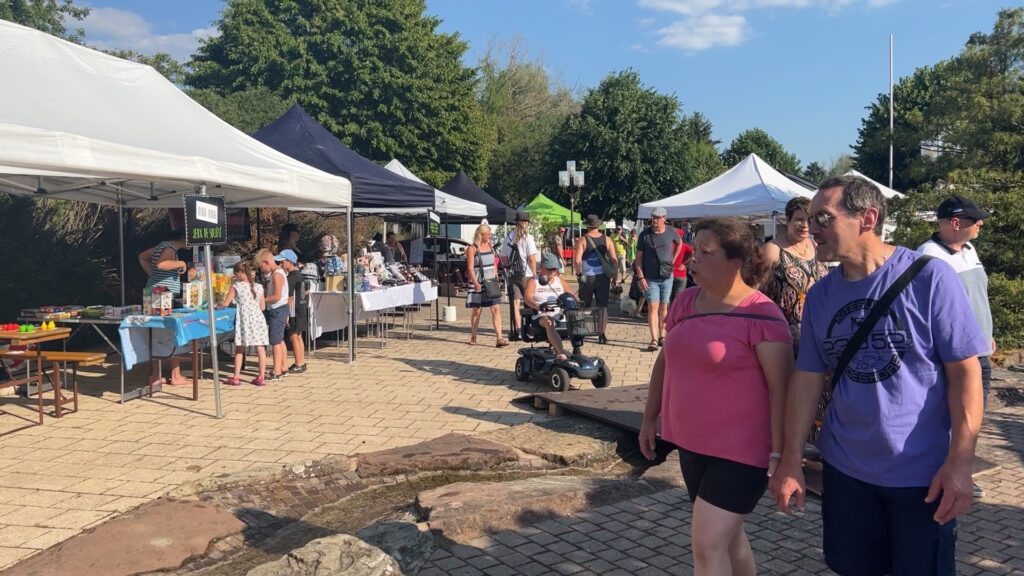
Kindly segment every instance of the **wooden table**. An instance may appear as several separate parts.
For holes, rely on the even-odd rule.
[[[26,361],[35,361],[36,373],[33,377],[29,369],[24,379],[14,379],[0,383],[0,387],[10,387],[30,383],[35,380],[38,402],[39,425],[43,424],[43,377],[42,354],[39,344],[47,342],[67,339],[71,333],[71,328],[55,328],[47,330],[37,329],[32,332],[6,331],[0,331],[0,342],[5,341],[18,345],[35,345],[35,351],[26,351],[24,355]],[[54,392],[57,397],[56,403],[60,403],[60,389],[55,387]]]

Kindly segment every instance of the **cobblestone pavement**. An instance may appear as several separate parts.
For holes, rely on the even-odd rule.
[[[437,332],[419,331],[413,340],[391,339],[385,349],[360,348],[356,364],[340,361],[340,350],[323,349],[309,362],[310,370],[274,386],[223,388],[225,418],[213,418],[212,382],[203,382],[199,403],[180,397],[177,390],[122,405],[116,401],[116,368],[84,372],[82,410],[58,420],[47,416],[46,424],[0,436],[0,569],[163,494],[184,482],[219,473],[276,468],[287,463],[408,445],[451,432],[474,433],[547,417],[509,402],[541,387],[537,382],[518,383],[511,372],[515,354],[511,349],[495,349],[483,335],[478,346],[468,347],[467,310],[459,307],[460,323]],[[685,574],[692,561],[688,546],[689,503],[683,491],[676,489],[497,535],[437,554],[423,574]],[[987,493],[961,524],[959,555],[961,574],[1024,572],[1024,408],[1003,408],[988,414],[978,452],[1001,466],[978,479]],[[747,525],[763,573],[822,573],[818,508],[812,502],[803,517],[787,518],[773,512],[766,499]],[[643,325],[617,318],[609,331],[609,345],[588,344],[587,351],[603,356],[612,368],[617,386],[646,382],[654,355],[642,351],[647,341]],[[236,494],[238,500],[252,499],[252,515],[265,508],[276,518],[296,518],[349,489],[340,483],[293,494]],[[0,397],[0,433],[22,425],[15,416],[33,417],[32,406],[22,399]],[[129,380],[137,385],[144,376],[137,368]]]
[[[518,530],[499,533],[436,553],[418,576],[462,575],[552,575],[559,574],[617,576],[635,575],[656,576],[691,574],[693,561],[689,541],[692,507],[684,489],[673,489],[566,517],[546,521]],[[1024,574],[1024,435],[1024,408],[1003,408],[990,414],[984,427],[979,454],[1002,464],[1000,468],[977,478],[987,495],[973,506],[959,524],[958,571],[959,575],[998,574]],[[748,519],[747,532],[761,574],[812,575],[831,573],[824,564],[821,548],[820,504],[810,498],[803,513],[791,518],[775,511],[774,501],[766,496]]]

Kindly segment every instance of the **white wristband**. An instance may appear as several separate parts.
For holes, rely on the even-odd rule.
[[[777,452],[771,452],[769,455],[769,460],[773,460],[774,459],[776,460],[781,459],[781,453]]]

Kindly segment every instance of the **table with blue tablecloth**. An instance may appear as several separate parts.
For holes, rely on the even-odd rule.
[[[175,356],[188,353],[193,357],[193,371],[194,399],[198,398],[198,352],[201,342],[210,339],[209,316],[206,310],[175,309],[169,316],[149,315],[134,315],[125,317],[119,327],[119,331],[126,369],[131,370],[135,364],[154,359],[165,359]],[[236,310],[232,308],[215,309],[216,334],[218,342],[233,337],[235,326]]]

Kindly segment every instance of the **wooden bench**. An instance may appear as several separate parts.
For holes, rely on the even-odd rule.
[[[73,412],[77,412],[79,408],[78,399],[78,391],[77,370],[79,366],[90,366],[101,365],[105,362],[107,354],[103,352],[80,352],[42,351],[42,362],[53,362],[53,369],[50,374],[51,383],[55,391],[56,407],[55,406],[56,417],[62,417],[64,396],[58,391],[62,388],[60,374],[66,371],[67,364],[71,364],[72,374],[71,388],[74,408]],[[62,363],[66,367],[64,371],[59,370]]]
[[[102,352],[80,352],[42,351],[38,354],[43,363],[53,363],[53,369],[48,376],[55,395],[55,417],[62,417],[64,411],[63,404],[66,400],[61,392],[62,384],[60,376],[62,372],[61,364],[66,368],[70,363],[72,371],[71,389],[74,408],[73,413],[79,410],[78,397],[77,367],[81,366],[102,365],[106,358],[106,354]],[[22,350],[14,351],[0,351],[0,358],[33,361],[36,357],[35,351]],[[40,401],[40,418],[42,418],[42,407]],[[36,392],[41,396],[43,391],[41,389]]]

